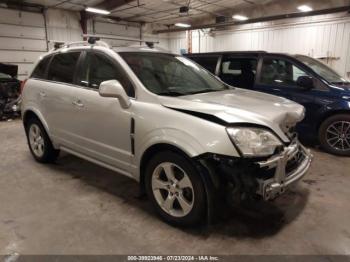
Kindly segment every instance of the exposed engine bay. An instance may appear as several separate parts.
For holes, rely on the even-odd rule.
[[[18,65],[6,64],[0,63],[0,120],[6,120],[15,118],[20,116],[20,110],[21,98],[20,91],[21,81],[16,78],[18,71]]]

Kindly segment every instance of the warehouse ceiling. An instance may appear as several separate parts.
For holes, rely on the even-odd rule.
[[[74,11],[83,11],[87,6],[105,9],[111,12],[110,18],[132,22],[138,22],[155,23],[168,26],[180,22],[194,24],[198,24],[207,21],[215,22],[218,17],[225,19],[232,20],[232,15],[236,13],[249,14],[249,17],[261,17],[265,15],[276,15],[294,12],[299,4],[307,4],[312,6],[316,9],[324,9],[342,6],[350,5],[350,0],[296,0],[292,1],[282,0],[84,0],[16,0],[6,1],[0,0],[3,3],[34,4],[50,8],[57,8]],[[188,7],[189,11],[184,13],[179,12],[181,7]]]
[[[117,8],[110,9],[111,15],[120,18],[124,20],[165,24],[171,24],[180,21],[187,21],[191,19],[196,19],[206,17],[212,17],[221,16],[228,10],[239,7],[241,8],[248,7],[252,7],[272,1],[264,0],[155,0],[113,1],[89,0],[85,1],[81,0],[17,0],[16,2],[35,4],[41,5],[46,7],[67,9],[65,10],[79,11],[84,10],[86,6],[98,6],[105,2],[116,3]],[[179,9],[184,6],[189,8],[189,12],[184,15],[180,14]]]

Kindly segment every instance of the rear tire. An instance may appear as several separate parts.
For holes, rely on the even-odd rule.
[[[322,147],[326,152],[337,155],[344,156],[350,156],[350,115],[346,114],[340,114],[329,117],[325,120],[321,125],[319,129],[319,140]]]
[[[145,179],[146,192],[156,211],[166,222],[178,226],[187,226],[192,225],[201,221],[205,221],[206,197],[204,184],[198,171],[190,159],[180,154],[168,151],[157,154],[150,160],[146,168]]]
[[[58,156],[60,151],[55,149],[54,148],[50,139],[47,134],[45,129],[39,120],[35,118],[31,118],[26,125],[26,132],[28,145],[31,152],[36,161],[43,163],[51,163],[55,161]]]

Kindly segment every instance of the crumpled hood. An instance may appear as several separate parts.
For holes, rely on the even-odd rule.
[[[215,116],[229,124],[236,123],[244,123],[255,124],[265,126],[271,129],[279,135],[282,140],[289,141],[288,137],[285,134],[289,128],[295,126],[297,122],[301,121],[304,117],[305,111],[304,107],[292,101],[279,97],[258,92],[236,88],[231,90],[176,97],[167,97],[163,96],[159,97],[161,105],[170,108],[202,113]]]

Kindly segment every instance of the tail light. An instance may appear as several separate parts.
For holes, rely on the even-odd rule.
[[[25,84],[27,80],[26,78],[25,80],[21,81],[20,88],[20,92],[22,95],[25,85]]]

